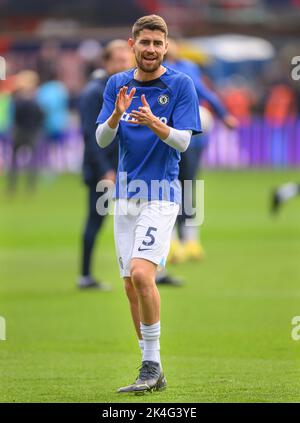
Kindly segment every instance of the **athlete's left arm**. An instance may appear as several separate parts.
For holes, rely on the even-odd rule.
[[[164,142],[179,151],[182,152],[186,151],[190,142],[192,131],[188,130],[179,130],[171,127],[162,122],[160,119],[153,115],[150,106],[147,101],[144,94],[141,97],[143,106],[139,107],[139,111],[132,110],[130,114],[133,119],[129,120],[128,119],[128,123],[138,124],[147,126],[150,129]]]

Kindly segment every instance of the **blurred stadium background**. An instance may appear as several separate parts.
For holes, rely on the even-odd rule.
[[[70,1],[0,0],[0,54],[4,59],[0,84],[0,315],[6,318],[7,340],[0,343],[0,402],[41,401],[83,401],[88,402],[143,401],[246,402],[299,401],[299,343],[291,339],[291,318],[300,314],[299,217],[299,201],[291,202],[275,220],[269,213],[272,190],[282,182],[299,181],[300,147],[300,83],[292,77],[292,58],[300,55],[300,0],[140,0],[118,1],[76,0]],[[179,39],[181,55],[200,65],[207,85],[217,93],[240,124],[237,130],[229,131],[217,119],[213,122],[199,177],[205,180],[205,221],[201,230],[207,256],[202,263],[187,263],[169,267],[172,274],[182,276],[186,283],[181,289],[160,289],[164,305],[162,351],[170,387],[166,392],[146,398],[116,397],[114,390],[129,378],[133,362],[139,364],[139,356],[115,259],[111,219],[107,221],[98,247],[94,273],[113,283],[112,293],[77,292],[75,286],[79,265],[79,246],[86,201],[80,174],[82,160],[83,144],[78,113],[78,98],[92,70],[98,68],[101,49],[112,39],[129,37],[132,24],[140,15],[157,13],[166,19],[171,35]],[[10,189],[8,176],[12,163],[12,147],[11,132],[14,120],[14,91],[18,74],[24,70],[35,70],[40,78],[37,96],[53,71],[60,88],[61,108],[52,122],[47,123],[34,150],[21,148],[15,160],[21,176],[16,192]],[[22,172],[32,163],[38,168],[36,189],[24,190],[26,179]],[[51,137],[47,125],[53,127]]]

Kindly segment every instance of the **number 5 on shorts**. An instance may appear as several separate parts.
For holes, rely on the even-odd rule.
[[[151,233],[157,231],[157,228],[153,227],[149,227],[145,235],[145,236],[150,238],[150,240],[148,241],[143,240],[142,245],[143,245],[148,247],[153,245],[155,241],[154,235]]]

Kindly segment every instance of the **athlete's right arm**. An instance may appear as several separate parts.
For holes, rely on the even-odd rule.
[[[125,86],[120,89],[120,90],[117,96],[113,112],[109,118],[103,123],[98,125],[96,132],[96,139],[99,146],[103,148],[107,147],[111,143],[115,137],[117,132],[120,120],[123,114],[127,109],[130,105],[136,90],[135,88],[132,88],[129,94],[127,94],[127,87]]]
[[[118,124],[115,128],[111,128],[108,123],[109,118],[108,120],[103,123],[98,125],[95,136],[96,136],[97,143],[101,148],[105,148],[106,147],[112,142],[115,137],[117,133],[118,128]]]

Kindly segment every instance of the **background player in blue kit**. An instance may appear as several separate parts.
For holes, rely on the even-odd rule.
[[[194,83],[198,98],[202,111],[204,110],[202,106],[204,102],[208,103],[216,115],[229,129],[233,129],[238,126],[238,122],[236,118],[230,114],[215,93],[209,90],[202,81],[202,75],[199,66],[190,61],[180,57],[179,46],[175,40],[169,38],[168,43],[168,50],[164,64],[169,67],[190,76]],[[174,231],[168,260],[173,263],[182,262],[188,260],[201,260],[204,256],[204,250],[200,241],[199,226],[186,226],[186,221],[194,216],[184,211],[178,215],[176,224],[178,231],[178,239],[176,231]],[[182,194],[185,198],[190,197],[190,201],[192,202],[193,193],[190,189],[186,189],[183,180],[195,180],[200,166],[202,155],[208,143],[208,135],[206,131],[204,134],[193,136],[190,143],[188,150],[182,154],[179,169],[179,178],[182,184]],[[204,118],[202,122],[204,129]]]
[[[142,364],[138,378],[133,384],[119,389],[119,392],[141,392],[164,389],[166,383],[160,360],[160,297],[155,282],[155,276],[158,265],[164,265],[168,254],[172,230],[178,213],[181,200],[181,190],[178,180],[180,153],[187,149],[192,134],[201,133],[197,94],[192,81],[188,76],[163,66],[162,62],[167,49],[167,27],[165,21],[160,16],[152,15],[139,18],[133,27],[133,37],[128,40],[135,55],[137,68],[117,74],[110,78],[105,89],[103,106],[97,121],[99,123],[96,133],[97,142],[102,147],[108,146],[115,136],[119,134],[119,163],[117,176],[115,214],[115,240],[120,272],[123,278],[133,320],[141,348],[143,352]],[[161,189],[156,189],[158,183]]]

